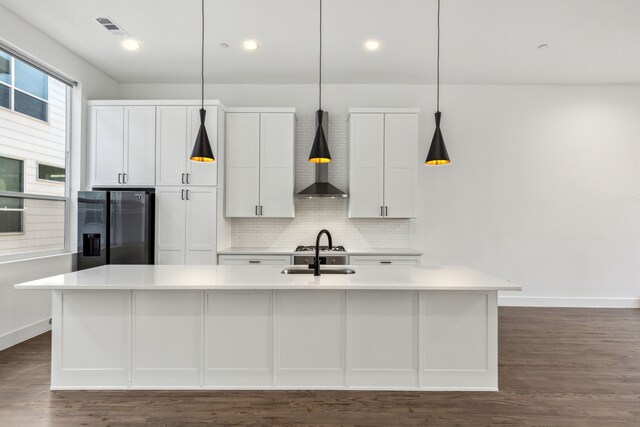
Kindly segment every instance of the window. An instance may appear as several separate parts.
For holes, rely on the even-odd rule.
[[[4,45],[0,42],[0,261],[61,253],[68,249],[68,221],[69,215],[67,167],[70,154],[68,150],[71,89],[72,81],[66,81],[26,54]],[[38,120],[26,120],[24,114]]]
[[[38,179],[40,180],[51,181],[61,183],[65,183],[65,168],[61,167],[52,166],[44,164],[38,164]]]
[[[49,122],[49,104],[48,100],[49,90],[49,81],[50,77],[46,74],[30,65],[4,52],[0,51],[0,106],[26,115],[45,122]]]
[[[24,204],[23,199],[15,197],[0,197],[0,233],[21,233],[23,230],[23,218]],[[22,193],[23,191],[23,162],[19,160],[4,157],[0,157],[0,191]]]

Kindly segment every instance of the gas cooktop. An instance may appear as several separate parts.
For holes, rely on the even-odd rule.
[[[346,251],[344,247],[345,246],[334,246],[330,248],[327,246],[320,246],[319,249],[323,252],[344,252]],[[296,247],[295,251],[298,252],[308,252],[315,251],[315,246],[311,245],[301,245]]]

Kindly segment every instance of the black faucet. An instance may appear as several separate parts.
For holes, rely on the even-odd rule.
[[[322,234],[326,234],[328,239],[328,249],[332,249],[332,238],[330,233],[327,229],[322,229],[318,234],[316,240],[315,248],[314,271],[314,276],[320,276],[320,268],[319,247],[320,239]]]

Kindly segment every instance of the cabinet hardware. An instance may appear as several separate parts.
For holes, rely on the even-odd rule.
[[[260,205],[260,216],[264,215],[263,214],[263,207],[264,206]]]
[[[125,173],[123,173],[123,184],[126,184],[127,182],[127,174]]]
[[[121,181],[122,173],[118,173],[118,182],[119,184],[123,183]]]
[[[186,200],[190,200],[189,197],[189,191],[187,188],[186,193]]]
[[[391,261],[380,261],[381,264],[391,264]]]
[[[388,216],[388,206],[385,206],[385,216]]]
[[[184,200],[185,200],[185,190],[183,190],[185,189],[181,190],[181,199]]]
[[[380,215],[383,216],[384,216],[384,206],[381,206],[380,209]]]
[[[249,263],[254,264],[258,264],[262,262],[259,260],[249,260]]]
[[[181,176],[181,183],[184,184],[185,184],[185,173],[182,173]]]
[[[255,209],[255,216],[258,216],[258,207],[256,204]]]
[[[186,184],[190,184],[190,173],[187,173],[186,176]]]

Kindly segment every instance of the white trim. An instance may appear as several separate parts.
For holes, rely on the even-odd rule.
[[[200,106],[203,102],[200,100],[196,100],[193,99],[189,100],[91,100],[87,101],[87,106]],[[226,112],[226,107],[218,100],[204,100],[204,106],[216,106],[222,108],[222,110]]]
[[[397,114],[420,114],[420,108],[348,108],[348,114],[367,114],[374,113]]]
[[[227,113],[291,113],[296,114],[296,107],[228,107],[226,110]]]
[[[52,329],[50,323],[49,325],[50,317],[31,324],[12,331],[4,335],[0,336],[0,351],[4,350],[15,345],[39,335]]]
[[[592,308],[640,308],[640,298],[593,298],[589,297],[585,298],[577,297],[531,297],[509,296],[499,296],[499,306],[528,307],[569,307]]]

